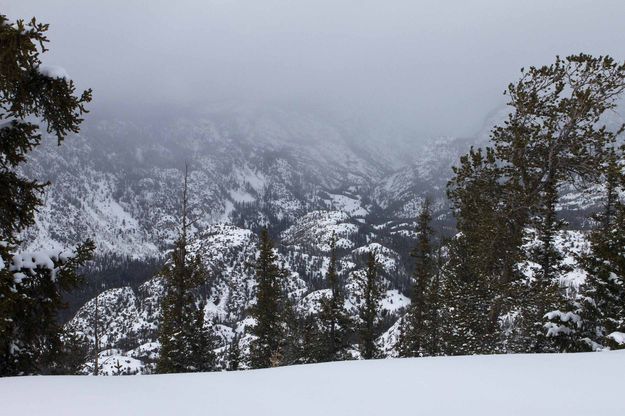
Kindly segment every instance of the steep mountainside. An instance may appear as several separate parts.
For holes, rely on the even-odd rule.
[[[338,236],[339,271],[346,296],[346,308],[355,317],[366,254],[373,250],[379,258],[386,290],[383,301],[383,326],[386,331],[378,341],[386,355],[393,355],[398,334],[398,320],[408,304],[413,262],[409,254],[415,239],[415,218],[426,195],[433,199],[436,229],[445,233],[453,233],[453,224],[444,192],[453,165],[471,145],[486,142],[488,126],[474,139],[441,138],[417,142],[380,129],[366,130],[362,126],[312,112],[243,106],[215,108],[182,117],[167,116],[154,121],[89,120],[80,135],[68,138],[64,146],[49,144],[37,149],[25,171],[31,177],[51,181],[35,226],[24,237],[29,248],[69,246],[89,237],[97,242],[97,258],[88,272],[88,287],[71,298],[69,330],[93,337],[94,295],[99,292],[104,370],[113,373],[119,360],[127,371],[149,372],[159,348],[156,335],[163,285],[157,271],[176,235],[185,167],[189,175],[190,202],[194,227],[192,251],[199,255],[210,274],[198,293],[206,302],[205,313],[223,348],[236,338],[244,351],[251,339],[244,329],[252,323],[247,312],[255,300],[254,262],[257,254],[257,230],[268,224],[287,275],[284,285],[300,317],[318,311],[320,299],[327,295],[325,275],[329,259],[329,242],[333,232]],[[595,207],[594,192],[571,189],[563,196],[561,210],[577,212]],[[504,112],[496,112],[486,125],[501,122]],[[571,277],[572,283],[584,278],[577,274]]]
[[[90,237],[97,241],[99,254],[111,253],[139,258],[159,256],[174,239],[184,168],[188,165],[192,209],[198,232],[214,223],[227,221],[251,230],[268,223],[282,231],[297,218],[313,210],[322,209],[340,210],[373,223],[384,217],[413,218],[420,197],[431,192],[438,193],[450,174],[449,166],[466,147],[466,143],[450,139],[427,142],[423,145],[408,140],[388,142],[382,152],[379,137],[362,134],[345,123],[332,121],[312,113],[244,107],[212,110],[190,117],[169,117],[153,122],[98,121],[88,120],[80,135],[68,139],[65,145],[59,147],[52,143],[37,149],[26,171],[29,176],[52,182],[46,194],[46,205],[38,215],[37,224],[25,237],[31,248],[65,245]]]
[[[285,244],[279,247],[279,262],[285,271],[284,288],[300,317],[318,312],[320,299],[328,295],[328,290],[322,288],[322,279],[329,261],[329,240],[334,232],[340,239],[339,272],[344,282],[347,309],[356,317],[356,308],[361,302],[359,281],[362,277],[365,254],[371,250],[378,253],[386,289],[382,303],[384,317],[390,322],[395,321],[409,303],[408,298],[399,292],[388,277],[406,276],[400,265],[399,255],[391,249],[373,241],[378,237],[375,233],[367,234],[366,240],[370,242],[360,246],[354,238],[357,227],[347,214],[334,211],[313,211],[283,232],[281,237]],[[245,330],[253,322],[247,315],[250,306],[255,303],[256,282],[254,275],[254,263],[257,257],[257,236],[248,230],[229,225],[211,225],[198,236],[190,251],[200,257],[208,272],[207,280],[199,290],[200,296],[206,301],[205,314],[223,350],[236,337],[244,351],[252,337]],[[163,281],[157,276],[133,290],[129,287],[110,289],[98,296],[102,352],[102,361],[116,363],[118,359],[130,371],[148,372],[158,349],[156,329],[160,311],[160,300],[163,294]],[[93,339],[95,318],[95,298],[85,304],[67,325],[68,330]],[[315,230],[314,234],[301,230]],[[88,362],[86,370],[93,364]]]

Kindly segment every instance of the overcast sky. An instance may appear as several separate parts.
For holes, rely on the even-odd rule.
[[[304,102],[365,114],[370,120],[395,119],[414,128],[419,134],[469,136],[479,129],[486,115],[505,102],[501,94],[509,82],[517,79],[520,67],[553,62],[556,53],[563,56],[573,53],[609,54],[621,60],[625,58],[625,0],[475,0],[289,0],[0,0],[0,11],[11,19],[35,17],[50,24],[50,50],[44,62],[63,66],[80,85],[93,87],[96,105],[149,110],[154,104],[176,107],[220,101],[257,101]]]

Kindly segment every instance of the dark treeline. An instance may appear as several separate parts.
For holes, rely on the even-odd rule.
[[[130,287],[136,290],[140,285],[154,276],[163,266],[163,260],[158,258],[138,259],[113,254],[99,255],[95,256],[89,263],[80,268],[80,273],[88,278],[80,287],[63,294],[63,298],[67,303],[67,307],[59,312],[60,323],[64,323],[72,318],[81,306],[105,290],[122,287]]]

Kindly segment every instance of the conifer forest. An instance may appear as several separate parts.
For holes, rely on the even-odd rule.
[[[324,414],[609,415],[625,411],[618,395],[625,365],[625,282],[625,102],[624,5],[616,1],[438,2],[279,2],[129,2],[11,1],[0,7],[0,414],[216,414],[303,415]]]

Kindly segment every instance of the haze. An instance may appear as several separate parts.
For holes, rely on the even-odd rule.
[[[10,19],[35,17],[50,24],[51,51],[45,55],[45,63],[63,66],[80,86],[94,88],[94,111],[104,108],[139,112],[162,108],[174,111],[223,101],[310,104],[367,118],[370,122],[392,122],[409,127],[424,137],[436,135],[469,136],[480,128],[487,114],[506,103],[502,93],[508,83],[518,78],[520,67],[553,62],[556,53],[562,56],[574,53],[609,54],[620,60],[625,59],[624,1],[620,0],[498,1],[433,1],[305,0],[293,1],[261,0],[183,0],[171,1],[105,0],[3,0],[2,10]]]

